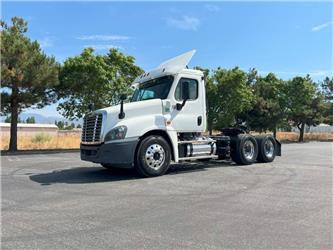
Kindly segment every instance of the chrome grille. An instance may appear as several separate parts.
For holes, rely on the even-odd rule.
[[[85,116],[83,120],[83,124],[81,140],[82,143],[87,143],[87,144],[91,143],[91,144],[95,143],[99,143],[101,138],[102,123],[103,117],[102,113],[96,113],[94,114],[89,114]]]

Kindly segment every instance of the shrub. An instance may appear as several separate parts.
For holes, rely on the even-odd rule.
[[[46,133],[40,132],[42,133],[38,133],[32,137],[31,141],[34,143],[38,143],[40,144],[45,143],[51,141],[52,138],[51,135],[50,135]]]

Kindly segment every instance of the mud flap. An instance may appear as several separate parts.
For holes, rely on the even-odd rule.
[[[275,139],[276,143],[276,156],[281,156],[281,142],[279,140]]]

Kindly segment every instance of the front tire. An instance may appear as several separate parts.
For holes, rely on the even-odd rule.
[[[152,177],[159,176],[165,174],[169,167],[171,159],[171,152],[170,147],[167,141],[163,137],[159,136],[152,135],[147,137],[143,139],[139,145],[136,155],[135,164],[135,168],[138,173],[142,176],[147,177]]]
[[[252,136],[247,134],[239,134],[231,140],[232,151],[231,154],[232,160],[238,164],[244,165],[248,165],[253,163],[256,161],[258,154],[258,147],[256,139]]]

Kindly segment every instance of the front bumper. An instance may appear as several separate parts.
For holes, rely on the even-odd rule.
[[[81,144],[80,147],[81,156],[81,160],[104,164],[109,164],[116,167],[123,167],[129,168],[133,167],[134,160],[136,147],[138,143],[138,139],[134,140],[108,143],[106,144],[92,145],[87,145]]]

